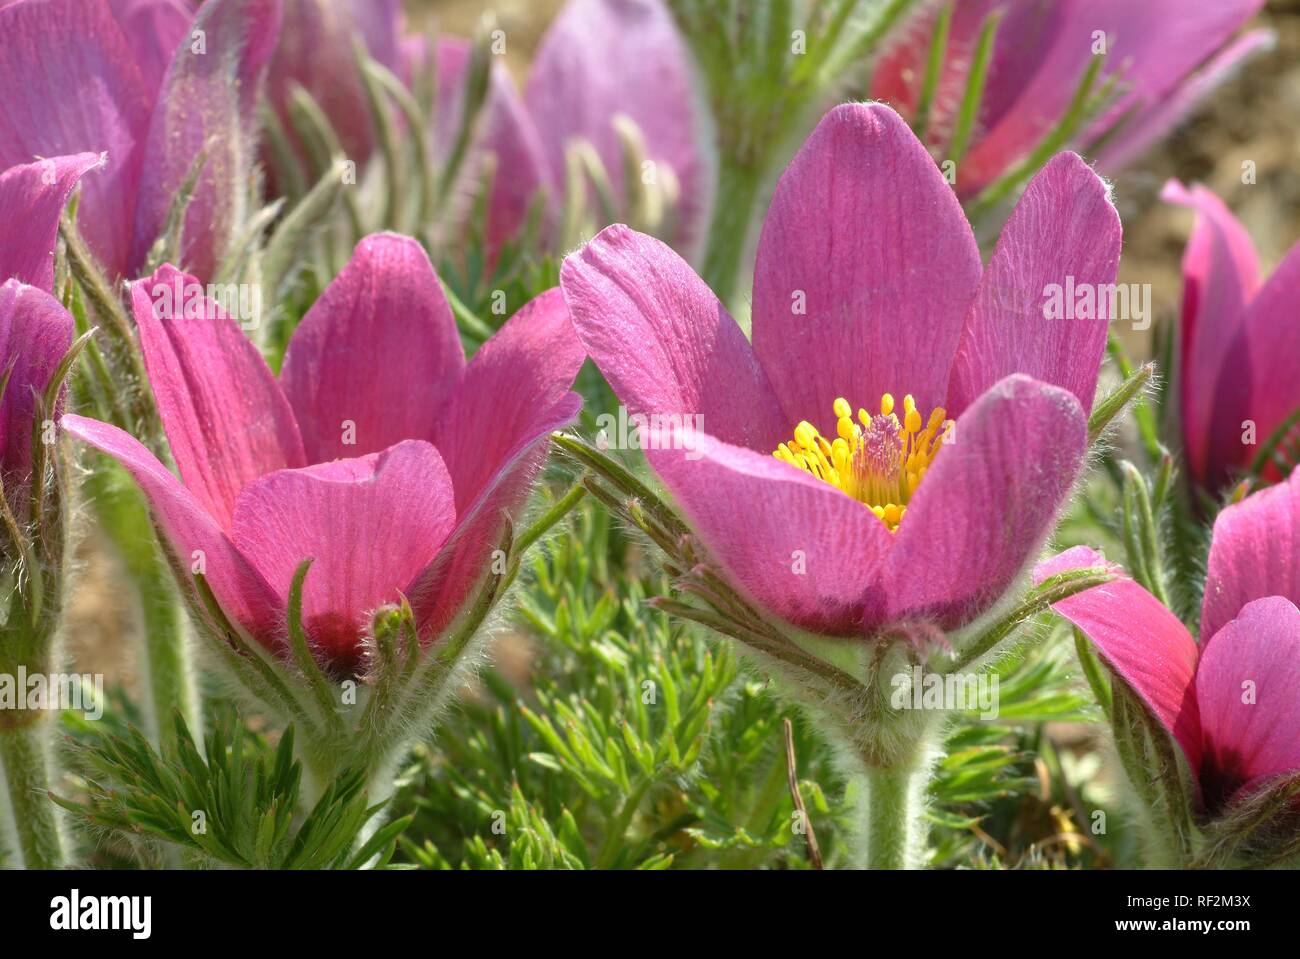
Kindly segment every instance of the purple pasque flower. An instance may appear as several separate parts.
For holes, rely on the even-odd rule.
[[[108,276],[132,276],[144,265],[148,252],[164,228],[177,191],[198,156],[206,157],[184,220],[182,260],[191,271],[205,280],[213,273],[241,227],[251,183],[257,100],[262,76],[279,28],[280,0],[209,0],[194,15],[178,0],[19,0],[0,7],[0,35],[6,39],[0,62],[0,168],[29,163],[36,157],[65,157],[86,152],[105,155],[104,171],[85,182],[78,210],[78,226]]]
[[[784,173],[766,217],[758,249],[753,295],[752,344],[699,277],[665,244],[615,225],[564,262],[560,281],[579,337],[623,404],[649,419],[641,444],[701,543],[729,580],[769,615],[805,630],[833,637],[931,634],[965,627],[998,601],[1037,554],[1080,470],[1107,326],[1106,319],[1044,319],[1044,295],[1050,283],[1088,288],[1114,282],[1122,231],[1104,183],[1075,154],[1059,154],[1030,182],[985,269],[961,207],[925,149],[895,112],[880,104],[849,104],[830,110]],[[691,435],[677,425],[685,421],[701,427]]]
[[[551,432],[576,416],[581,399],[569,389],[583,358],[557,289],[528,303],[466,363],[453,317],[431,264],[418,242],[388,233],[363,239],[349,264],[325,290],[294,332],[278,380],[233,320],[205,296],[196,280],[167,266],[130,287],[146,365],[179,480],[133,437],[110,425],[71,414],[61,419],[65,430],[119,460],[137,480],[150,503],[168,552],[182,571],[199,564],[228,621],[283,656],[288,588],[300,562],[315,559],[303,587],[303,625],[321,666],[337,678],[365,672],[370,615],[379,607],[409,597],[425,645],[435,642],[486,572],[488,552],[499,541],[502,518],[523,506]]]
[[[1298,471],[1289,481],[1257,493],[1224,509],[1214,523],[1198,643],[1179,619],[1137,583],[1126,577],[1078,593],[1052,607],[1086,634],[1121,682],[1130,686],[1179,745],[1190,767],[1203,810],[1215,817],[1263,785],[1300,770],[1300,562],[1300,475]],[[1040,579],[1074,569],[1104,564],[1104,558],[1086,546],[1072,548],[1038,567],[1034,575]]]
[[[1116,80],[1115,98],[1073,138],[1107,173],[1130,163],[1183,120],[1216,85],[1247,57],[1273,42],[1270,30],[1254,30],[1234,39],[1234,35],[1263,5],[1264,0],[1224,0],[1204,4],[1170,0],[962,0],[954,5],[943,66],[930,110],[926,142],[941,156],[956,126],[980,35],[990,16],[999,18],[972,141],[957,170],[957,189],[963,197],[975,195],[1028,155],[1066,115],[1101,40],[1107,57],[1101,78]],[[883,54],[874,71],[870,94],[909,115],[917,108],[924,82],[938,7],[914,19]]]
[[[1179,361],[1180,412],[1185,451],[1193,481],[1212,493],[1252,466],[1262,446],[1300,412],[1300,324],[1296,324],[1296,304],[1300,297],[1300,243],[1294,245],[1266,282],[1261,280],[1259,262],[1249,234],[1218,197],[1200,185],[1189,189],[1171,180],[1162,192],[1165,201],[1194,209],[1197,218],[1182,261],[1184,288]],[[1300,462],[1299,425],[1281,446],[1280,455]],[[1262,472],[1270,480],[1281,478],[1275,463],[1269,461]]]

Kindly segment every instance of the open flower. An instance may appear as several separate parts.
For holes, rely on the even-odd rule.
[[[1193,480],[1211,493],[1253,465],[1264,448],[1279,432],[1283,433],[1271,452],[1294,464],[1300,459],[1300,326],[1296,322],[1296,303],[1300,296],[1300,243],[1293,247],[1269,279],[1261,284],[1258,260],[1248,233],[1217,196],[1200,185],[1189,189],[1171,180],[1162,193],[1166,201],[1191,208],[1198,215],[1183,258],[1184,294],[1181,331],[1180,370],[1181,420],[1186,455]],[[1273,480],[1279,477],[1270,455],[1260,471]]]
[[[1075,154],[1059,154],[1031,181],[985,269],[962,209],[928,153],[896,113],[881,105],[850,104],[830,111],[784,173],[765,220],[755,267],[752,344],[699,277],[663,243],[615,225],[564,262],[560,281],[579,337],[629,412],[647,417],[640,444],[708,552],[734,586],[778,620],[828,636],[926,635],[960,629],[992,608],[1036,555],[1080,470],[1106,331],[1106,319],[1046,319],[1043,298],[1052,284],[1085,288],[1114,281],[1121,242],[1120,224],[1104,184]]]
[[[36,157],[65,157],[85,152],[105,155],[105,170],[85,183],[78,211],[78,226],[108,276],[135,276],[166,223],[176,193],[199,155],[206,160],[185,215],[181,261],[199,277],[209,278],[241,228],[250,181],[260,80],[279,28],[279,0],[209,0],[193,18],[177,0],[144,0],[88,3],[83,0],[16,0],[0,7],[0,36],[4,37],[4,55],[0,60],[0,168],[29,163]]]
[[[337,679],[365,672],[370,616],[378,607],[409,597],[424,644],[434,643],[487,571],[488,550],[498,542],[502,517],[521,508],[545,453],[546,436],[575,417],[581,401],[569,388],[583,359],[557,290],[541,295],[521,310],[466,363],[449,306],[426,254],[414,240],[383,233],[362,240],[352,259],[304,317],[291,340],[278,381],[238,325],[205,297],[194,279],[166,266],[130,288],[146,364],[170,448],[180,473],[179,481],[134,438],[111,425],[69,414],[61,422],[67,431],[117,459],[130,471],[148,498],[169,552],[191,586],[190,572],[203,572],[228,621],[283,656],[288,588],[303,559],[315,559],[305,582],[302,614],[308,641],[320,664]]]
[[[1127,577],[1084,591],[1054,605],[1055,610],[1083,630],[1116,675],[1138,695],[1181,748],[1195,780],[1203,809],[1213,817],[1277,777],[1300,772],[1300,551],[1300,476],[1298,472],[1287,482],[1255,494],[1223,510],[1215,521],[1201,618],[1199,646],[1182,623],[1141,586]],[[1037,568],[1038,578],[1105,562],[1088,547],[1074,547]]]
[[[1106,59],[1101,78],[1117,80],[1114,100],[1074,132],[1074,140],[1107,172],[1125,166],[1177,125],[1236,65],[1273,41],[1269,30],[1256,30],[1232,39],[1241,26],[1263,6],[1263,0],[1223,0],[1208,4],[1189,4],[1179,0],[964,0],[954,5],[944,60],[930,107],[926,140],[941,156],[948,148],[960,114],[980,36],[990,17],[999,18],[970,146],[958,167],[958,193],[973,196],[1023,159],[1066,118],[1092,57],[1104,52]],[[871,94],[910,115],[921,101],[938,8],[914,19],[879,60],[871,85]]]

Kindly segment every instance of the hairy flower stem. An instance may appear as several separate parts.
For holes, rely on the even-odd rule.
[[[6,824],[6,846],[11,854],[18,857],[22,866],[28,869],[55,869],[65,866],[65,845],[59,808],[48,797],[51,769],[48,753],[47,735],[53,714],[37,713],[35,721],[15,726],[0,726],[0,766],[12,821]]]
[[[918,869],[924,867],[927,830],[923,814],[930,764],[924,756],[916,755],[910,763],[888,767],[867,767],[857,781],[863,815],[859,866],[869,869]]]
[[[741,261],[746,247],[753,211],[762,181],[764,169],[761,162],[744,163],[724,155],[719,160],[718,183],[701,274],[723,304],[729,304],[734,295]]]
[[[136,590],[142,613],[142,643],[149,694],[150,731],[156,744],[175,738],[174,712],[178,709],[199,745],[203,740],[203,725],[187,639],[188,621],[171,572],[155,546],[153,528],[141,496],[117,466],[92,472],[87,481],[87,498],[94,503],[100,522],[117,547],[128,576]]]

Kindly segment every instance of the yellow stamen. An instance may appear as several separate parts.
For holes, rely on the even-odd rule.
[[[864,504],[893,532],[906,516],[907,506],[942,447],[944,438],[953,425],[943,408],[936,408],[924,419],[911,394],[903,395],[902,422],[895,413],[894,395],[885,392],[880,399],[880,416],[873,417],[859,407],[856,424],[852,417],[853,409],[845,398],[835,398],[832,408],[836,419],[836,438],[823,437],[809,421],[800,421],[790,442],[780,444],[773,454],[779,460],[803,470]]]

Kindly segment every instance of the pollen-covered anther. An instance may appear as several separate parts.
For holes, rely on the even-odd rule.
[[[879,404],[879,414],[873,416],[860,407],[854,420],[853,409],[845,398],[837,398],[832,406],[836,421],[836,437],[829,441],[809,421],[801,421],[795,428],[793,438],[773,452],[775,457],[832,485],[867,506],[893,532],[905,517],[908,503],[934,461],[952,425],[943,408],[936,408],[924,420],[911,394],[904,395],[900,418],[893,395],[885,392]]]

